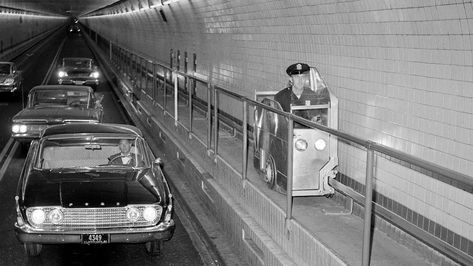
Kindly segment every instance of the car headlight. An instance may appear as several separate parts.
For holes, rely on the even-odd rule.
[[[295,149],[298,151],[305,151],[307,149],[308,145],[307,141],[303,139],[297,139],[295,143]]]
[[[95,78],[99,78],[99,72],[97,71],[95,71],[91,73],[90,76],[91,77]]]
[[[319,139],[315,141],[315,148],[319,151],[321,151],[325,149],[327,145],[325,140],[321,139]]]
[[[4,80],[4,84],[7,85],[12,85],[14,83],[14,79],[12,78],[7,78]]]
[[[63,212],[59,209],[53,209],[50,213],[49,211],[48,217],[51,222],[51,223],[55,224],[59,224],[63,219],[64,217]]]
[[[139,217],[140,217],[140,213],[138,209],[134,207],[129,207],[127,210],[126,215],[127,219],[132,222],[134,222],[138,221]]]
[[[68,76],[67,73],[68,72],[63,71],[59,71],[58,74],[58,76],[62,78],[63,77]]]
[[[43,224],[46,218],[45,212],[41,209],[36,209],[32,211],[30,216],[31,222],[37,225]]]
[[[26,133],[27,129],[27,126],[26,125],[18,124],[13,124],[12,128],[12,132],[15,133]]]
[[[145,207],[143,211],[143,217],[146,221],[151,222],[155,221],[158,217],[158,213],[156,209],[153,207]]]

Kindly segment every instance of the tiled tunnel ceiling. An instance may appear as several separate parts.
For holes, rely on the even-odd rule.
[[[90,12],[119,1],[117,0],[0,0],[0,6],[39,12],[63,16],[78,16]]]

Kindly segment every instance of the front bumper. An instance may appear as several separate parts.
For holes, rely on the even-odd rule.
[[[12,92],[12,93],[16,91],[18,88],[16,84],[10,85],[8,85],[0,84],[0,92]]]
[[[14,226],[16,236],[19,241],[23,243],[52,244],[78,244],[82,243],[82,234],[109,234],[109,243],[144,243],[157,240],[168,240],[172,238],[175,228],[175,223],[173,219],[168,222],[163,222],[154,227],[138,228],[128,228],[107,230],[67,232],[55,231],[44,231],[35,229],[30,226],[25,224],[21,226],[16,222]]]
[[[40,133],[38,132],[34,133],[34,132],[30,133],[12,133],[12,138],[18,141],[23,143],[26,142],[30,142],[34,139],[38,139],[40,137]]]
[[[99,85],[99,81],[98,79],[94,79],[74,78],[60,78],[59,80],[58,78],[58,83],[62,85],[78,85],[93,86],[97,86]]]

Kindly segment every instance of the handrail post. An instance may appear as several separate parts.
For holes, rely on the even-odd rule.
[[[247,171],[248,153],[248,149],[247,145],[248,141],[247,122],[248,124],[247,112],[248,106],[247,102],[245,98],[243,98],[243,120],[242,118],[243,124],[243,134],[242,139],[243,144],[242,165],[242,179],[245,180],[247,179]]]
[[[286,228],[288,230],[289,222],[292,218],[292,211],[293,199],[292,195],[293,183],[293,122],[292,115],[288,118],[287,137],[287,178],[286,193],[287,197],[286,210]]]
[[[363,239],[362,262],[362,266],[368,266],[370,263],[370,258],[371,236],[371,228],[372,206],[372,197],[373,193],[372,184],[373,175],[374,157],[374,152],[371,148],[371,145],[367,145],[367,150],[366,176],[365,187],[365,207],[364,220]]]
[[[109,44],[109,59],[111,62],[113,57],[112,56],[113,49],[112,51],[112,42],[110,39]]]
[[[178,76],[176,73],[174,76],[173,74],[174,90],[174,114],[175,126],[177,126],[178,120],[178,84],[177,79],[178,81]]]
[[[153,81],[152,86],[153,94],[152,92],[153,103],[156,103],[156,99],[158,91],[157,90],[158,86],[157,81],[157,69],[156,64],[154,61],[152,67],[153,75],[152,77]]]
[[[171,70],[170,69],[166,69],[165,72],[165,76],[163,86],[163,113],[166,114],[167,100],[167,90],[168,76],[171,77],[171,73],[170,75]]]
[[[207,85],[207,147],[208,155],[211,149],[211,140],[212,126],[211,122],[212,118],[211,107],[211,95],[212,89],[211,78],[209,78],[209,81]]]
[[[192,96],[193,98],[192,86],[187,86],[188,92],[188,96],[189,114],[189,136],[191,136],[193,129],[193,101]],[[189,78],[186,83],[186,84],[191,82],[192,80]]]
[[[214,123],[214,153],[215,163],[217,158],[218,152],[218,141],[219,137],[218,134],[219,126],[218,107],[219,106],[218,99],[218,89],[215,85],[214,88],[214,98]]]

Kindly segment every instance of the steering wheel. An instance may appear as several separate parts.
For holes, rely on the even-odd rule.
[[[118,159],[124,158],[129,156],[120,155],[118,156],[117,156],[111,159],[108,163],[109,164],[114,164],[112,162],[116,161]]]
[[[80,106],[81,104],[80,100],[75,100],[77,101],[73,101],[69,103],[69,106],[74,107]]]

